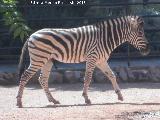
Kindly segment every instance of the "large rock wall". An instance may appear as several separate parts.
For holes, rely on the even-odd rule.
[[[152,67],[154,66],[148,67],[124,67],[118,66],[111,69],[114,71],[118,78],[118,82],[140,82],[144,81],[151,82],[160,82],[160,66],[158,66]],[[80,71],[60,70],[56,70],[58,71],[52,71],[49,78],[49,83],[72,83],[83,82],[84,78],[85,71],[84,70]],[[0,75],[0,83],[1,85],[8,84],[14,84],[18,83],[18,75],[15,73],[1,72]],[[99,69],[95,69],[93,76],[92,82],[99,83],[110,83],[110,81],[108,79]],[[29,82],[30,83],[38,83],[39,72],[37,72],[32,78]]]

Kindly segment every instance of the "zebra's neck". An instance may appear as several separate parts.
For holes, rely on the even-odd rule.
[[[122,17],[120,18],[107,20],[107,21],[100,22],[97,26],[99,28],[100,36],[100,40],[103,44],[103,46],[105,50],[105,52],[109,55],[119,46],[125,42],[126,42],[126,38],[125,38],[128,33],[128,26],[127,17]]]

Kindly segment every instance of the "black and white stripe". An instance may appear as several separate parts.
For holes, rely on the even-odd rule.
[[[101,69],[111,80],[115,91],[120,91],[114,75],[110,69],[108,65],[105,65],[113,50],[123,43],[128,42],[134,46],[138,49],[144,52],[147,48],[147,43],[148,43],[145,39],[143,27],[143,21],[141,17],[135,16],[125,16],[127,17],[122,17],[114,19],[111,19],[97,23],[97,24],[80,27],[76,28],[66,29],[56,29],[48,28],[40,30],[32,34],[27,41],[30,58],[30,65],[28,69],[24,73],[21,78],[20,87],[19,93],[18,94],[18,98],[22,96],[21,92],[23,88],[21,86],[24,86],[30,78],[36,71],[40,69],[43,71],[42,74],[43,81],[48,81],[48,76],[50,72],[51,67],[47,68],[46,64],[52,65],[54,63],[50,62],[55,60],[66,63],[78,63],[86,61],[86,70],[84,86],[83,95],[85,99],[86,103],[90,103],[90,100],[88,99],[87,92],[90,82],[94,68],[97,67]],[[49,91],[43,86],[47,86],[42,84],[42,86],[45,90],[45,91],[48,96]],[[56,103],[51,97],[48,97],[49,101],[53,101]],[[42,81],[42,79],[39,80]]]

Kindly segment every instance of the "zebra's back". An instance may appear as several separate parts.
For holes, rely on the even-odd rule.
[[[77,63],[85,61],[86,56],[89,46],[94,43],[91,41],[95,41],[93,39],[95,32],[95,28],[92,26],[85,26],[83,27],[67,29],[53,29],[49,28],[40,30],[32,34],[29,39],[29,44],[28,42],[30,57],[37,60],[39,59],[42,60],[54,59],[57,60],[61,62],[68,63]]]

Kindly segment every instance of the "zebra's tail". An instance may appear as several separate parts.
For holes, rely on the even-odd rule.
[[[24,71],[26,66],[25,59],[27,54],[28,48],[28,40],[27,38],[26,42],[25,42],[23,47],[21,53],[19,61],[18,70],[18,75],[20,81],[21,75],[22,75]]]

